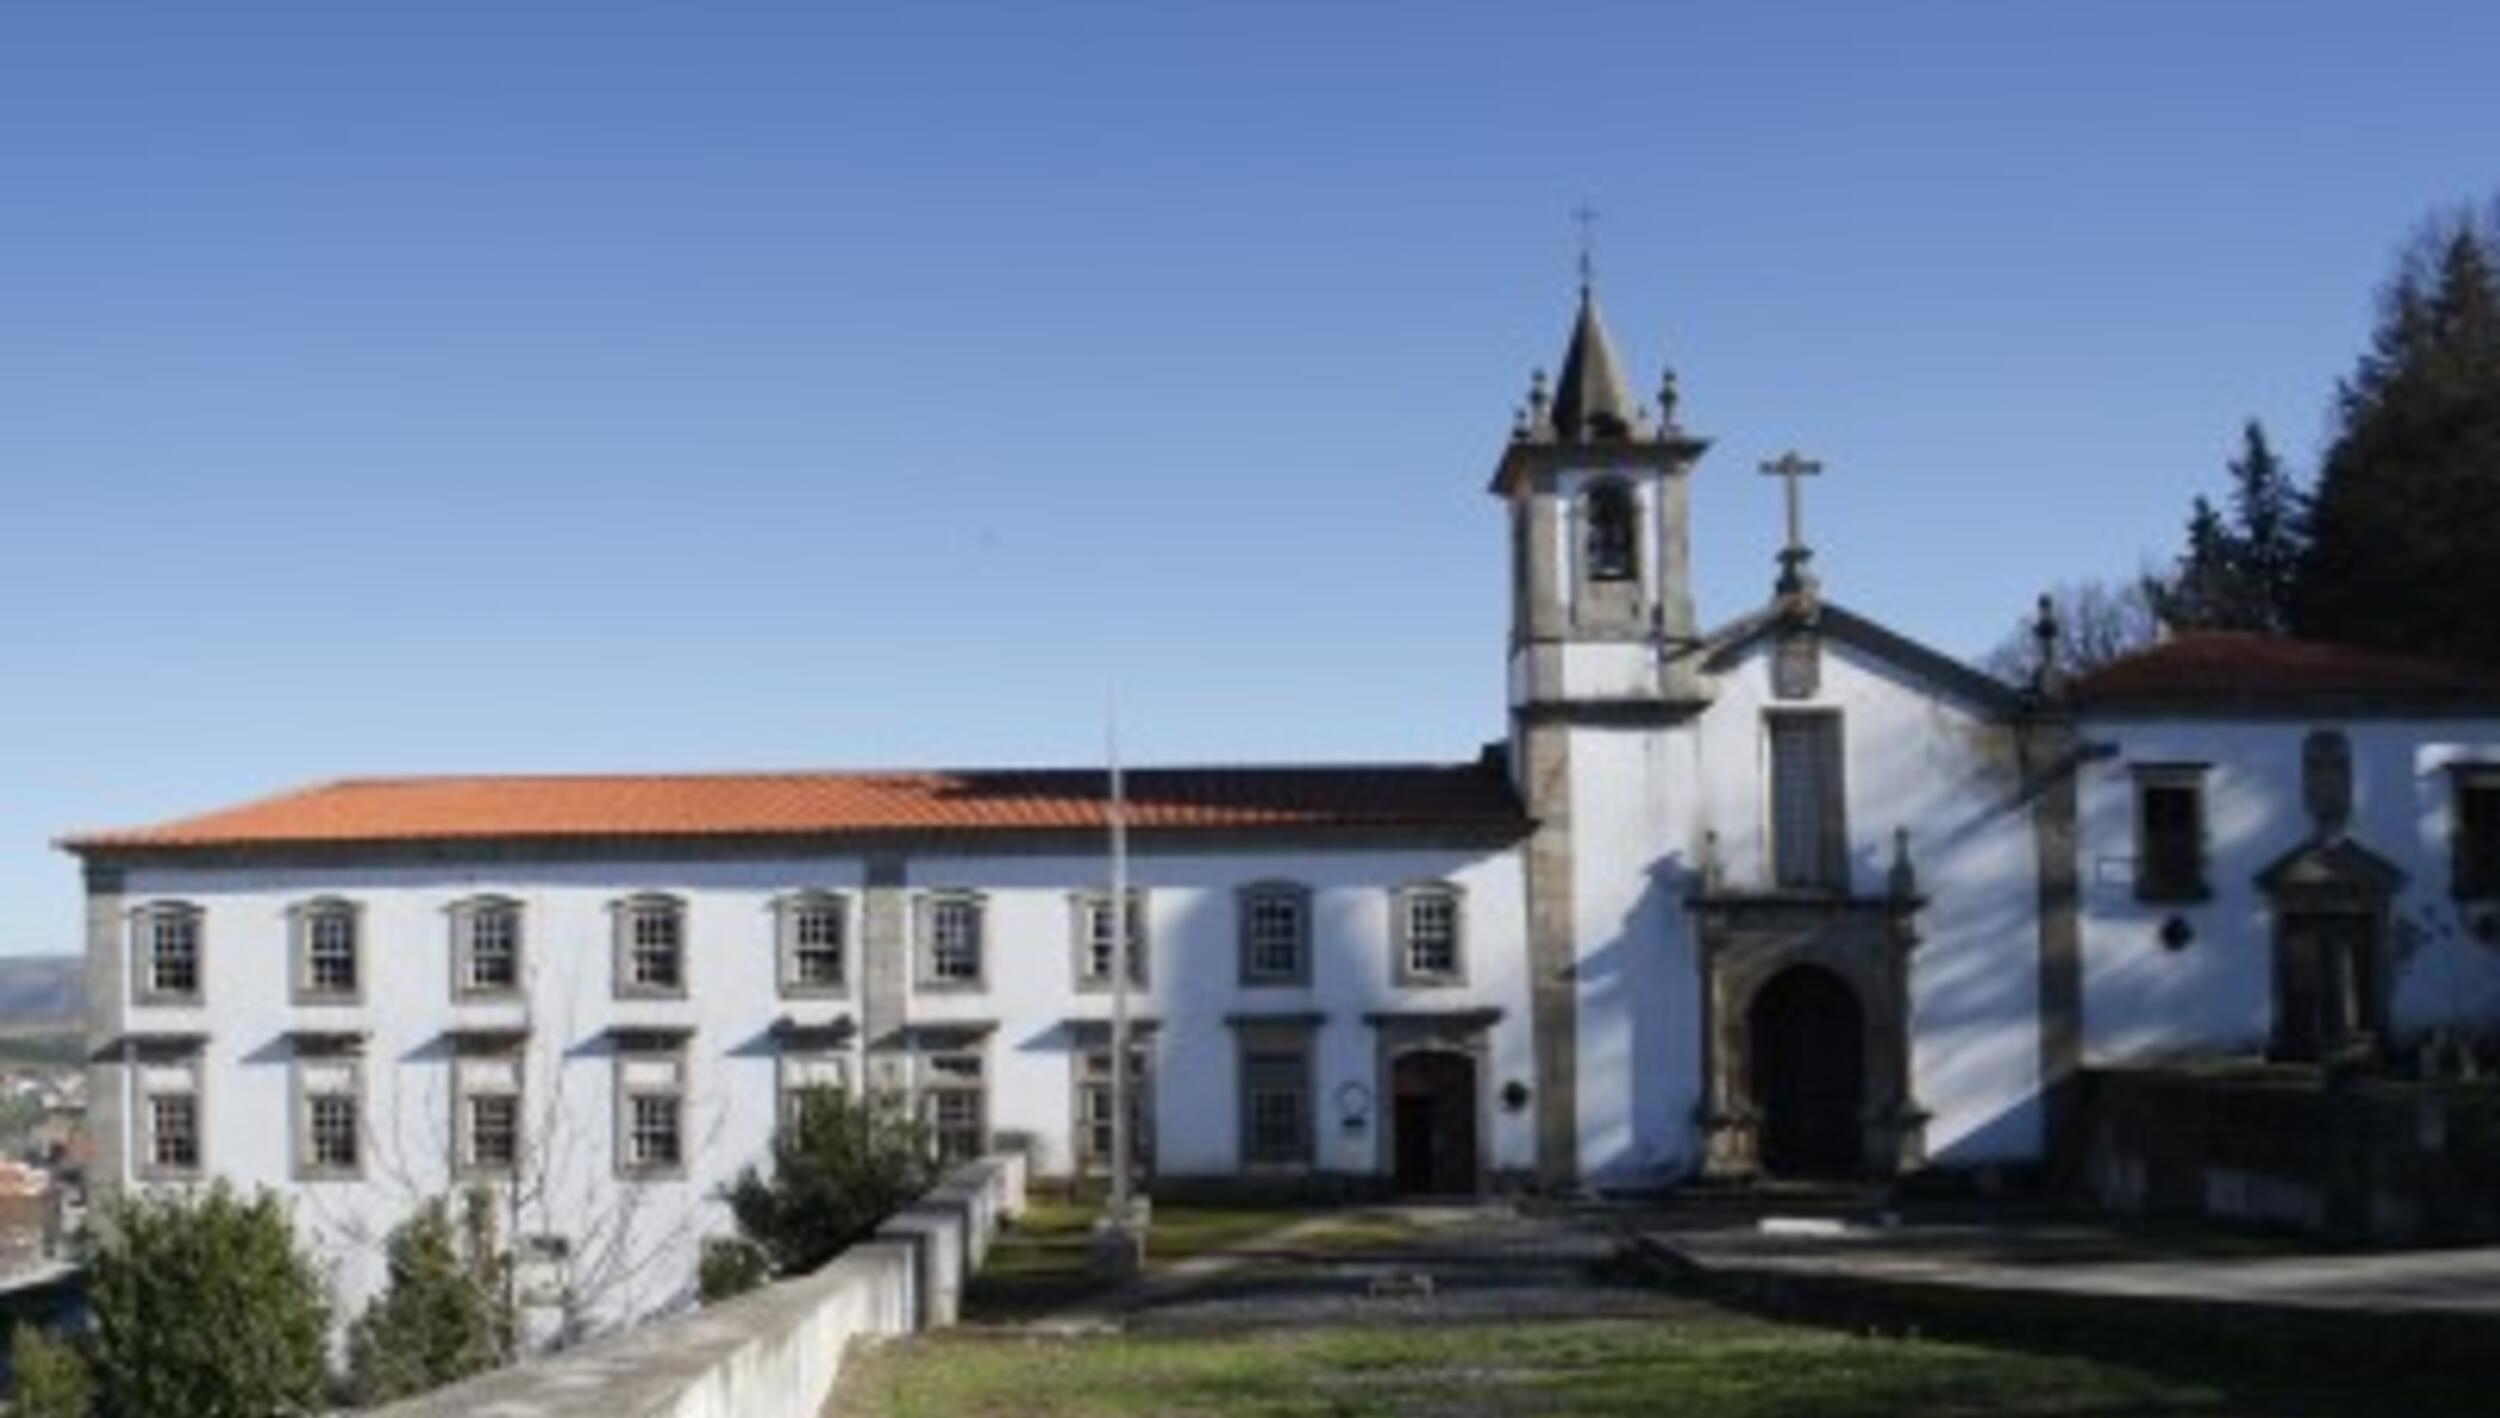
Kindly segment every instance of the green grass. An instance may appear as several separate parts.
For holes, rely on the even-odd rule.
[[[1638,1319],[1330,1329],[1188,1337],[1013,1338],[945,1334],[892,1345],[865,1355],[843,1382],[844,1412],[878,1418],[1056,1418],[1060,1415],[1150,1415],[1167,1418],[1497,1418],[1535,1414],[1606,1418],[1670,1414],[1677,1418],[1875,1418],[1879,1415],[2027,1415],[2031,1418],[2148,1418],[2152,1415],[2426,1415],[2491,1411],[2488,1392],[2391,1392],[2386,1383],[2340,1384],[2279,1369],[2259,1374],[2194,1372],[1972,1344],[1870,1337],[1756,1320],[1692,1303]]]

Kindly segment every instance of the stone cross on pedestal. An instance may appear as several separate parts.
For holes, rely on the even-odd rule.
[[[1799,596],[1811,591],[1814,582],[1804,569],[1812,554],[1803,539],[1800,479],[1821,474],[1824,465],[1791,450],[1758,466],[1762,474],[1783,479],[1785,483],[1786,545],[1778,557],[1781,569],[1775,590],[1782,596]]]

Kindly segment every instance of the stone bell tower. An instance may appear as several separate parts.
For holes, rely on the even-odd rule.
[[[1537,827],[1528,847],[1529,949],[1536,1053],[1539,1176],[1548,1185],[1567,1184],[1580,1173],[1576,901],[1583,895],[1574,824],[1596,803],[1574,803],[1572,761],[1575,738],[1668,733],[1707,704],[1690,583],[1687,476],[1709,445],[1679,425],[1674,374],[1665,373],[1654,412],[1632,397],[1584,266],[1578,309],[1558,377],[1550,388],[1539,370],[1505,447],[1490,488],[1509,508],[1513,615],[1509,644],[1510,753],[1514,781]],[[1586,830],[1613,833],[1620,815],[1609,805]]]

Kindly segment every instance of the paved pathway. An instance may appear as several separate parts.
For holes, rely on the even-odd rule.
[[[1847,1231],[1838,1235],[1772,1235],[1758,1231],[1652,1232],[1645,1242],[1708,1273],[1733,1276],[1835,1277],[1969,1288],[2357,1312],[2423,1312],[2500,1317],[2500,1247],[2368,1253],[2142,1260],[2076,1259],[2112,1233],[2057,1227],[1912,1227]]]
[[[1200,1327],[1283,1327],[1357,1322],[1410,1323],[1532,1315],[1549,1318],[1654,1312],[1684,1304],[1631,1277],[1608,1274],[1624,1240],[1608,1229],[1570,1218],[1525,1215],[1506,1207],[1414,1207],[1384,1208],[1408,1234],[1393,1242],[1350,1245],[1330,1240],[1327,1218],[1182,1267],[1122,1297],[1120,1310],[1129,1329],[1153,1331]]]

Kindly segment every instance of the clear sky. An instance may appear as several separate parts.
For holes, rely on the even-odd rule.
[[[1132,757],[1176,761],[1463,757],[1500,732],[1505,559],[1487,476],[1531,366],[1553,363],[1569,321],[1575,205],[1598,207],[1600,291],[1643,391],[1672,358],[1690,426],[1719,440],[1696,477],[1694,542],[1705,621],[1738,615],[1768,591],[1778,498],[1753,465],[1791,443],[1828,463],[1808,518],[1831,593],[1953,653],[1982,650],[2042,586],[2163,555],[2252,413],[2306,466],[2396,245],[2428,211],[2500,191],[2500,5],[2456,4],[1138,4],[109,3],[17,0],[0,17],[0,952],[78,947],[76,871],[47,840],[343,774],[1094,761],[1106,684],[1116,681]]]

